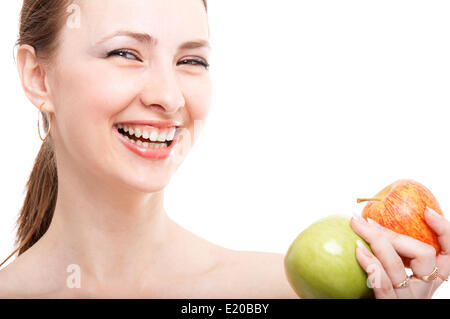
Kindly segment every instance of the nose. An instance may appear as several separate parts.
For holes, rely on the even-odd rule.
[[[149,70],[148,71],[143,79],[144,83],[140,98],[142,103],[154,111],[162,113],[176,113],[179,109],[185,105],[185,99],[177,78],[173,70],[167,67],[161,67],[157,69]]]

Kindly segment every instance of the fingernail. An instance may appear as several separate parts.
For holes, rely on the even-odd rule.
[[[359,224],[363,225],[367,225],[367,222],[360,216],[355,213],[353,215],[353,219]]]
[[[376,227],[381,230],[384,230],[384,227],[379,224],[373,220],[369,218],[368,219],[368,223],[371,225]]]
[[[367,248],[361,241],[361,240],[358,239],[356,243],[357,243],[357,246],[364,255],[368,257],[372,257],[372,254],[371,253]]]
[[[426,207],[426,208],[431,214],[432,215],[438,218],[442,218],[442,216],[436,212],[436,211],[429,207]]]

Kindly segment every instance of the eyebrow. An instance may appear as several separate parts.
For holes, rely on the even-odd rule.
[[[153,37],[147,33],[142,33],[126,30],[119,30],[101,39],[101,40],[96,43],[100,44],[108,40],[117,36],[125,36],[130,37],[141,43],[149,45],[157,45],[158,42],[156,38]],[[179,50],[188,49],[192,49],[205,47],[210,49],[211,47],[208,41],[204,39],[194,40],[185,42],[181,44],[178,48]]]

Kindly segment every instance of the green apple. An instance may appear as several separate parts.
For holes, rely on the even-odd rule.
[[[345,299],[373,298],[373,291],[368,284],[367,275],[356,259],[356,242],[358,238],[370,250],[369,245],[353,231],[350,225],[350,217],[345,215],[332,215],[316,222],[299,234],[290,247],[284,259],[285,271],[290,284],[300,298],[324,298]]]

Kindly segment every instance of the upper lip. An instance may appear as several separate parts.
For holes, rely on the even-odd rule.
[[[159,128],[179,127],[182,125],[181,122],[176,121],[172,120],[167,121],[157,120],[133,120],[129,121],[125,121],[117,123],[116,124],[128,125],[127,124],[131,125],[135,124],[136,125],[147,125]]]

